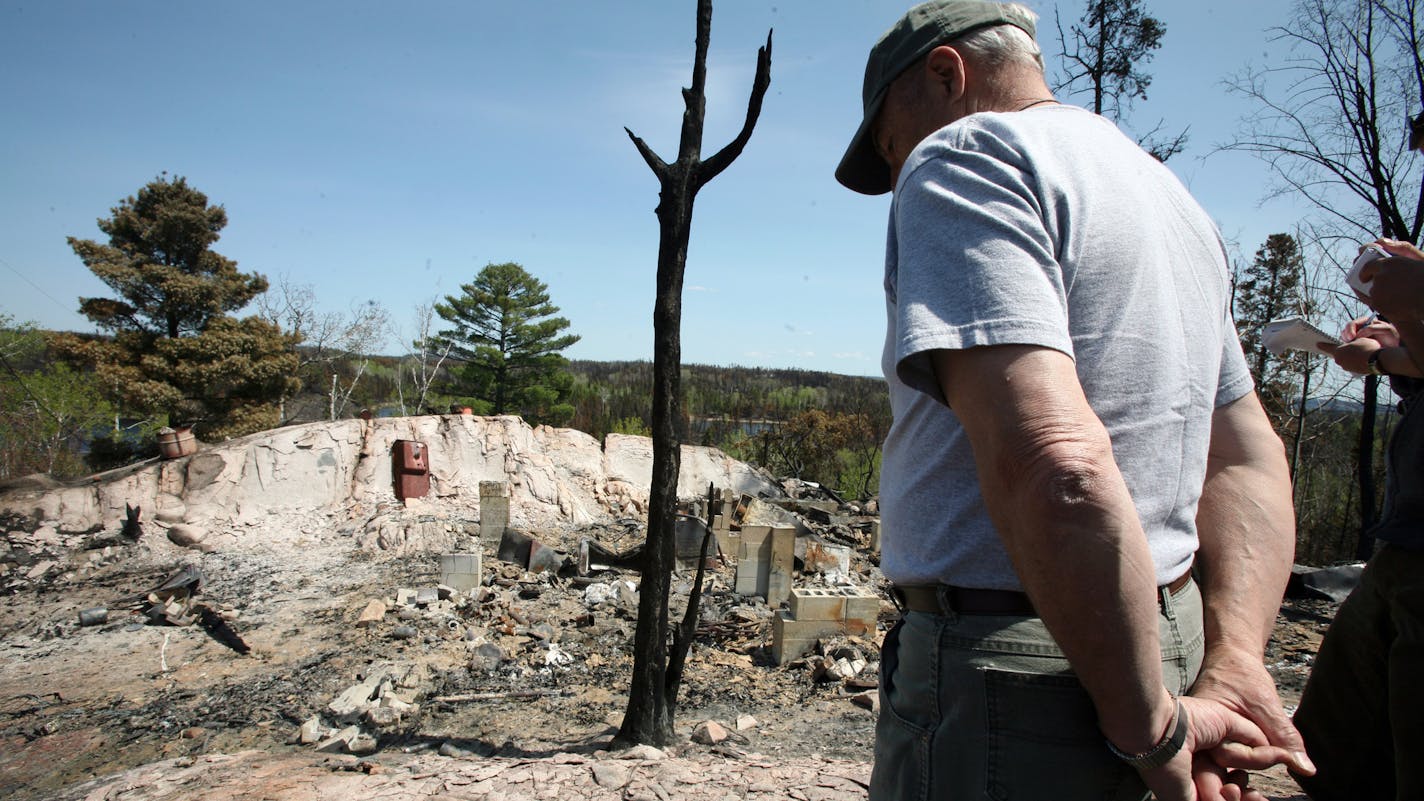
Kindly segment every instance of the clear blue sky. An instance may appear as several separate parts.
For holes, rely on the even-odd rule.
[[[182,176],[228,210],[229,224],[215,249],[250,271],[313,286],[327,310],[378,300],[410,337],[414,305],[455,292],[487,263],[515,261],[541,279],[581,340],[566,355],[590,359],[651,359],[658,185],[622,130],[627,126],[667,159],[674,157],[692,54],[695,0],[527,3],[502,0],[244,2],[0,0],[0,312],[50,328],[90,331],[76,298],[109,294],[66,246],[65,236],[103,239],[94,222],[161,172]],[[831,173],[859,117],[863,59],[873,41],[910,3],[887,0],[719,0],[714,11],[704,158],[726,143],[741,126],[759,44],[775,29],[771,88],[754,136],[742,157],[698,195],[684,299],[683,362],[802,368],[875,375],[883,332],[881,273],[887,199],[858,196],[836,184]],[[1246,108],[1220,86],[1228,74],[1275,58],[1263,30],[1288,20],[1289,0],[1147,2],[1168,28],[1147,102],[1137,104],[1127,121],[1145,129],[1161,117],[1170,131],[1190,126],[1190,146],[1170,164],[1248,257],[1272,232],[1292,230],[1300,209],[1282,201],[1260,206],[1271,179],[1261,164],[1246,155],[1210,152],[1229,137]],[[1052,67],[1057,63],[1052,2],[1029,2],[1043,17],[1039,30]],[[1081,14],[1079,2],[1056,4],[1065,24]]]

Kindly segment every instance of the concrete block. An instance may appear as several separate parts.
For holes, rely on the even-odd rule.
[[[777,665],[784,665],[794,660],[807,655],[812,652],[820,638],[814,637],[807,639],[797,639],[783,638],[779,640],[773,640],[772,653],[773,659]]]
[[[480,586],[482,581],[482,562],[480,553],[453,553],[441,555],[441,568],[442,578],[441,583],[462,592],[467,592]]]
[[[727,529],[714,529],[714,533],[717,539],[717,546],[721,555],[729,560],[735,561],[738,557],[742,543],[740,532]]]
[[[839,622],[845,619],[846,605],[846,595],[838,589],[822,588],[793,588],[789,598],[789,608],[791,617],[799,621],[821,620]]]
[[[848,595],[846,600],[845,617],[847,621],[862,621],[866,624],[868,629],[873,631],[879,616],[882,601],[878,595],[862,591],[857,591],[853,594]]]
[[[774,608],[779,605],[789,597],[793,586],[794,560],[796,533],[794,528],[786,527],[773,527],[769,539],[769,558],[767,582],[765,597],[768,604]]]
[[[876,630],[876,624],[873,619],[868,621],[864,619],[849,618],[841,622],[841,631],[849,636],[870,637],[874,635]]]
[[[741,531],[736,576],[735,590],[739,595],[767,597],[770,574],[772,537],[771,526],[746,526]]]
[[[743,526],[740,531],[743,546],[753,552],[760,551],[773,528],[768,525]]]
[[[832,588],[795,588],[788,599],[791,616],[798,620],[829,620],[844,621],[861,630],[873,630],[879,614],[880,597],[862,588],[844,586]]]
[[[777,664],[785,664],[810,651],[818,639],[841,633],[843,624],[838,621],[818,620],[800,621],[793,618],[785,611],[779,611],[772,620],[772,655]]]
[[[785,639],[800,640],[814,640],[820,637],[843,633],[841,620],[797,620],[784,610],[780,610],[772,620],[772,631],[773,637],[779,631]]]
[[[483,540],[499,541],[509,521],[510,503],[508,482],[496,481],[482,481],[480,485],[480,535]]]

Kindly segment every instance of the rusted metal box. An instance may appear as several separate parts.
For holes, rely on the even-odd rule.
[[[393,447],[393,466],[395,495],[399,499],[418,498],[428,495],[430,484],[428,449],[422,442],[409,440],[397,440]]]

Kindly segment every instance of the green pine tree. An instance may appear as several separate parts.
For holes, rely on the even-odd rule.
[[[1309,317],[1312,310],[1304,291],[1304,257],[1297,241],[1290,234],[1272,234],[1256,253],[1253,261],[1238,277],[1235,296],[1236,318],[1248,364],[1267,413],[1281,431],[1292,415],[1292,399],[1297,394],[1305,357],[1291,350],[1278,357],[1267,350],[1262,340],[1264,326],[1272,320],[1299,315]]]
[[[566,369],[568,362],[561,352],[581,339],[578,335],[563,333],[571,323],[558,315],[559,308],[550,303],[547,286],[514,263],[488,264],[471,283],[462,285],[460,295],[448,296],[434,308],[452,327],[437,334],[442,343],[449,346],[449,358],[456,363],[450,393],[471,398],[477,412],[492,414],[518,413],[531,423],[562,425],[573,417],[574,408],[568,400],[573,382]]]
[[[101,386],[112,392],[130,411],[166,417],[170,425],[192,424],[201,437],[237,436],[277,425],[280,399],[297,391],[295,337],[284,334],[278,327],[254,317],[239,320],[230,316],[268,287],[264,276],[239,272],[235,262],[211,250],[228,220],[222,206],[209,206],[207,197],[180,177],[160,176],[112,209],[111,217],[98,220],[98,228],[110,238],[107,244],[70,237],[68,243],[85,265],[117,294],[116,298],[81,298],[80,312],[113,337],[98,338],[63,335],[55,339],[61,352],[92,364]]]

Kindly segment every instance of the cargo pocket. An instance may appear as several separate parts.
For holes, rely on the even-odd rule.
[[[1019,801],[1043,799],[1143,799],[1147,793],[1137,774],[1109,752],[1096,722],[1096,712],[1090,697],[1073,676],[1018,673],[984,669],[988,736],[987,797],[1001,801]]]
[[[887,633],[881,652],[880,687],[881,712],[876,723],[875,757],[869,795],[870,801],[928,801],[930,785],[930,751],[933,731],[938,720],[937,685],[938,648],[913,648],[908,655],[901,652],[900,639],[905,624],[903,620]]]

